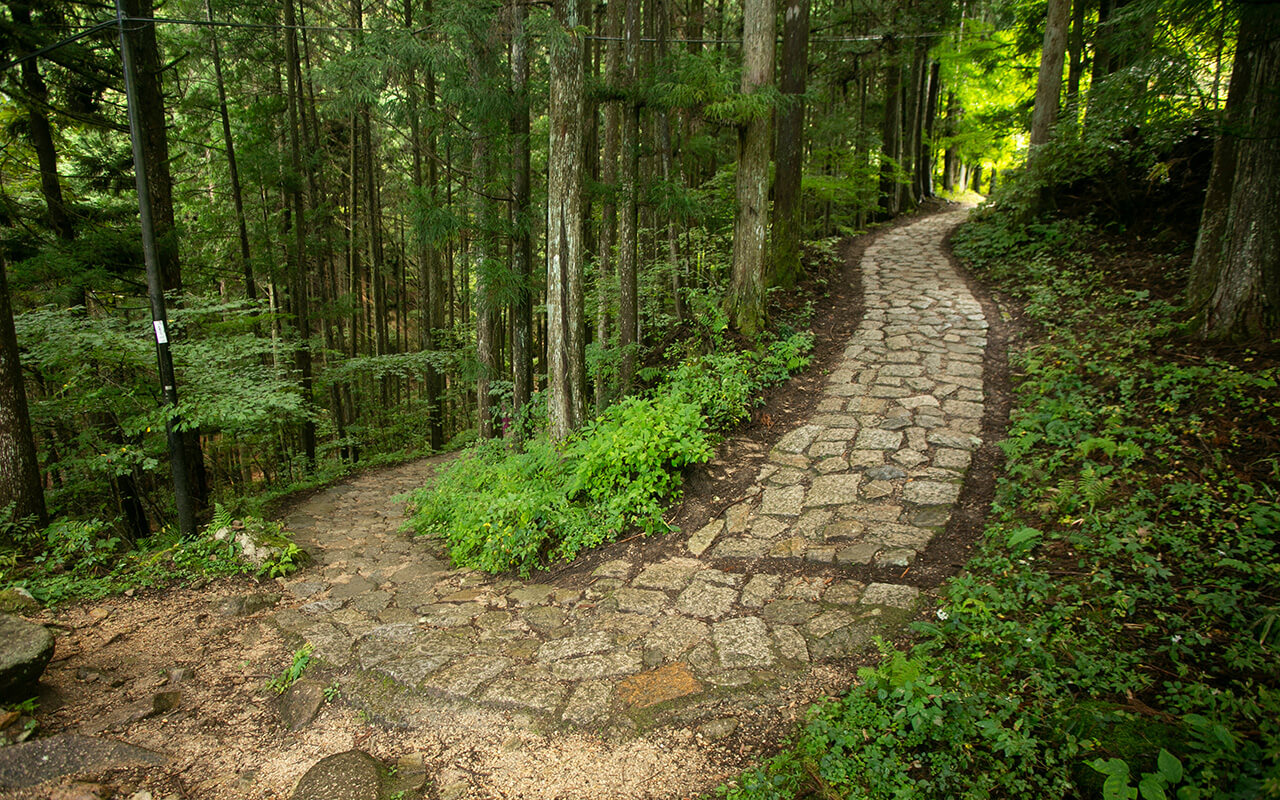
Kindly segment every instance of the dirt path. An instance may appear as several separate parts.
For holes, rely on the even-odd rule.
[[[156,797],[284,798],[303,771],[322,756],[357,746],[391,762],[426,765],[434,797],[607,798],[683,797],[730,777],[785,733],[809,702],[850,685],[854,663],[875,635],[889,633],[917,611],[922,584],[913,583],[912,565],[947,524],[980,436],[987,323],[981,307],[951,266],[941,244],[965,211],[933,215],[885,234],[867,248],[862,261],[866,311],[809,420],[782,436],[738,503],[665,549],[615,546],[589,570],[569,570],[545,583],[527,583],[449,568],[434,545],[400,532],[403,515],[393,496],[425,484],[438,458],[365,474],[300,502],[285,521],[317,563],[267,589],[247,584],[118,601],[64,621],[69,630],[47,682],[66,698],[127,669],[142,640],[148,662],[192,672],[119,688],[142,705],[167,688],[182,692],[176,711],[147,715],[69,702],[54,710],[53,728],[113,733],[132,743],[171,754],[172,770],[123,772],[118,786],[152,786]],[[305,641],[319,660],[307,676],[340,694],[297,732],[287,731],[260,686]],[[112,614],[128,605],[132,630],[112,630]]]

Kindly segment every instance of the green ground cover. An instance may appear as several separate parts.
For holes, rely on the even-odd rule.
[[[949,585],[927,621],[914,624],[918,642],[907,652],[890,651],[846,696],[814,707],[798,736],[775,758],[720,790],[728,798],[928,798],[961,797],[1249,798],[1280,797],[1280,458],[1276,446],[1280,409],[1275,341],[1250,349],[1210,350],[1190,336],[1180,299],[1186,247],[1132,245],[1119,252],[1099,230],[1061,220],[1022,227],[997,212],[985,212],[957,232],[954,251],[985,281],[1013,297],[1025,316],[1026,341],[1011,356],[1017,395],[1004,450],[1006,458],[981,552]]]
[[[503,442],[482,443],[410,498],[411,526],[420,534],[440,537],[446,543],[453,564],[495,572],[515,570],[524,576],[553,560],[572,560],[579,552],[617,538],[623,531],[667,532],[663,514],[679,495],[682,468],[711,459],[717,432],[744,420],[767,388],[807,365],[813,338],[809,333],[790,333],[763,346],[759,352],[734,350],[722,341],[707,353],[686,355],[652,391],[620,400],[564,442],[552,442],[544,432],[530,438],[519,453]]]

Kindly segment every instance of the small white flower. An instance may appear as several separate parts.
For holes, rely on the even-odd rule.
[[[1179,634],[1176,634],[1171,637],[1171,641],[1173,644],[1177,644],[1181,642],[1183,637]]]
[[[939,609],[935,612],[938,619],[944,621],[948,619],[949,615],[947,611],[943,609]]]

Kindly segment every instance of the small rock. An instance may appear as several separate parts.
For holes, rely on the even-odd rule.
[[[891,480],[903,478],[907,477],[907,472],[899,467],[891,465],[883,465],[866,470],[867,477],[872,480]]]
[[[291,800],[379,800],[383,781],[381,764],[369,754],[359,750],[351,750],[329,756],[316,763],[300,778],[291,796]]]
[[[35,691],[35,686],[54,653],[55,642],[53,636],[45,627],[8,614],[0,614],[0,698],[24,699]]]
[[[281,600],[281,594],[267,594],[263,593],[240,596],[229,597],[220,602],[216,608],[216,614],[227,617],[241,617],[248,616],[275,605]]]
[[[173,710],[180,704],[184,694],[180,691],[168,691],[158,693],[153,696],[151,701],[152,711],[151,715],[163,714]]]
[[[34,614],[40,610],[40,605],[26,588],[14,586],[0,592],[0,613],[19,614]]]
[[[707,721],[698,726],[697,730],[699,735],[706,739],[714,741],[728,737],[738,729],[738,719],[727,717]]]
[[[278,710],[283,724],[289,731],[298,731],[310,724],[318,714],[325,701],[324,691],[325,686],[317,680],[304,678],[296,683],[278,699]]]

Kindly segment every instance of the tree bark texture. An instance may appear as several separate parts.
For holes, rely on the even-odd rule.
[[[219,113],[237,227],[241,268],[245,286],[246,297],[251,300],[257,300],[257,288],[252,266],[250,245],[241,184],[231,128],[220,48],[215,31],[210,38],[219,108]],[[211,3],[207,0],[205,5],[207,20],[214,21]]]
[[[5,273],[7,267],[0,262],[0,511],[13,504],[12,519],[18,520],[33,516],[41,527],[48,522],[35,445],[29,417],[26,395]]]
[[[604,105],[604,144],[601,165],[601,181],[605,188],[605,196],[601,206],[601,236],[596,283],[597,300],[595,326],[596,343],[603,348],[608,345],[610,322],[610,296],[615,290],[616,254],[619,243],[618,216],[618,163],[620,150],[621,124],[623,110],[621,101],[613,100]],[[623,29],[624,3],[616,1],[607,4],[606,30],[605,85],[616,91],[622,81],[623,46],[619,40]],[[602,412],[609,402],[610,387],[603,371],[597,371],[594,380],[595,411]]]
[[[1051,129],[1057,118],[1062,87],[1062,75],[1067,46],[1069,17],[1071,8],[1071,0],[1049,0],[1030,136],[1030,145],[1032,149],[1049,141]]]
[[[619,393],[625,394],[631,389],[637,357],[639,325],[638,306],[638,269],[639,247],[638,236],[639,148],[639,106],[634,94],[638,79],[638,46],[640,35],[640,0],[626,0],[623,52],[627,91],[622,110],[620,154],[621,160],[619,187],[620,205],[618,233],[619,329],[618,342],[621,350]]]
[[[52,127],[47,116],[48,100],[47,86],[40,72],[38,59],[32,57],[22,62],[20,69],[21,88],[24,94],[28,121],[28,136],[36,153],[42,194],[45,203],[49,225],[57,237],[65,241],[75,239],[74,226],[66,207],[58,174],[57,154],[53,138]],[[20,31],[32,29],[31,6],[24,0],[8,4],[14,25]]]
[[[302,179],[303,175],[299,129],[301,105],[301,70],[293,0],[285,0],[285,24],[291,28],[285,34],[287,70],[290,163],[293,174],[289,192],[292,204],[295,257],[290,283],[291,303],[299,340],[294,356],[304,403],[311,404],[313,397],[312,355],[310,348],[309,276],[306,257],[305,202]],[[314,421],[309,418],[303,422],[301,434],[303,452],[308,467],[314,468],[316,461],[316,429]]]
[[[511,347],[513,382],[513,413],[517,415],[529,401],[532,393],[533,370],[532,361],[532,222],[530,166],[530,115],[527,89],[529,77],[528,44],[524,29],[526,7],[523,0],[512,0],[510,7],[512,26],[510,61],[512,87],[515,95],[510,124],[512,143],[511,183],[513,228],[512,239],[512,268],[516,285],[516,295],[512,303],[512,338]],[[514,433],[519,438],[522,434],[518,425]]]
[[[804,147],[804,123],[805,107],[803,97],[806,87],[810,1],[806,0],[785,0],[780,86],[784,104],[778,115],[774,195],[772,284],[788,289],[794,287],[803,277],[801,254],[802,223],[801,190]]]
[[[586,415],[585,390],[583,306],[583,236],[581,210],[583,179],[583,114],[584,102],[583,37],[577,29],[580,18],[576,0],[555,0],[555,15],[563,29],[551,45],[550,78],[547,244],[547,343],[549,366],[548,399],[551,438],[561,441],[578,427]]]
[[[934,164],[934,134],[940,90],[940,62],[932,61],[928,73],[928,90],[925,111],[924,128],[922,132],[916,172],[916,178],[919,196],[923,198],[929,198],[934,196],[933,168]]]
[[[1201,335],[1207,338],[1234,340],[1275,337],[1280,330],[1280,209],[1275,202],[1280,189],[1280,80],[1280,5],[1273,3],[1241,3],[1239,37],[1226,105],[1224,126],[1216,142],[1212,170],[1191,271],[1189,298],[1199,313]]]
[[[746,336],[754,336],[762,329],[765,317],[764,290],[768,219],[769,161],[773,113],[767,112],[752,117],[739,131],[738,166],[736,181],[737,210],[734,229],[731,284],[726,299],[726,310],[734,326]],[[775,12],[773,0],[744,0],[743,66],[741,88],[742,94],[752,94],[767,86],[773,79],[775,47]]]

